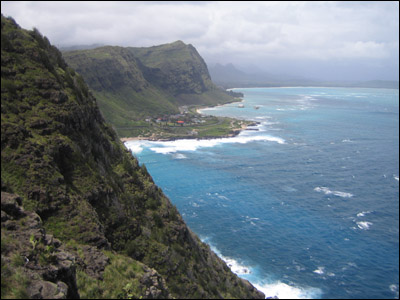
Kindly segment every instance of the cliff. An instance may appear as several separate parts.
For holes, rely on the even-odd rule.
[[[135,136],[134,131],[128,128],[147,125],[144,121],[147,117],[152,117],[175,114],[179,113],[179,106],[186,105],[214,105],[231,102],[234,98],[215,86],[212,82],[205,62],[193,46],[179,41],[173,43],[158,46],[142,48],[105,46],[95,49],[63,52],[64,57],[68,64],[74,68],[85,80],[91,90],[98,100],[100,108],[106,120],[114,126],[120,136]]]
[[[94,97],[82,77],[66,64],[60,52],[36,30],[30,31],[23,30],[11,19],[2,17],[1,22],[1,206],[2,298],[236,298],[263,298],[264,296],[246,281],[239,278],[188,228],[176,208],[155,184],[145,168],[125,149],[114,131],[104,120]],[[132,83],[138,91],[147,88],[147,81],[144,75],[142,81]],[[139,76],[133,69],[127,68],[125,73]],[[93,84],[108,85],[92,77]],[[138,61],[127,53],[124,60]],[[109,83],[110,88],[115,88],[115,84]]]

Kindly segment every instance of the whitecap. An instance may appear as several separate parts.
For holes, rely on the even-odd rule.
[[[282,189],[287,192],[296,192],[297,190],[297,189],[290,186],[283,186]]]
[[[390,285],[389,287],[392,292],[398,292],[399,290],[399,289],[398,285],[394,284]]]
[[[393,178],[398,181],[399,181],[399,176],[393,175]]]
[[[390,291],[394,293],[395,295],[395,299],[398,299],[399,297],[399,288],[398,284],[391,284],[389,287]]]
[[[326,268],[322,267],[318,267],[317,269],[313,271],[315,273],[320,275],[324,274],[324,269]]]
[[[333,195],[344,198],[350,198],[354,196],[353,194],[345,192],[337,191],[333,191],[326,187],[318,187],[314,188],[314,191],[321,192],[322,192],[326,195]]]
[[[230,201],[231,200],[227,197],[222,195],[218,195],[217,197],[222,200]]]
[[[364,230],[368,230],[373,223],[371,222],[363,221],[359,221],[361,222],[356,222],[357,225],[359,229]]]
[[[359,213],[358,212],[357,217],[363,217],[367,214],[372,213],[369,211],[364,211]]]

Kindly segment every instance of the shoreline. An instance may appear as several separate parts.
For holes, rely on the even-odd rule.
[[[229,118],[236,121],[248,122],[248,124],[241,124],[241,128],[237,128],[233,127],[231,129],[231,133],[217,136],[211,136],[201,137],[190,135],[171,137],[161,137],[154,134],[152,136],[148,137],[139,136],[135,137],[123,137],[119,140],[124,143],[130,141],[144,141],[142,140],[151,141],[158,141],[162,142],[180,140],[189,139],[202,140],[206,140],[224,138],[228,138],[235,137],[243,131],[248,130],[257,130],[255,129],[248,129],[248,127],[255,126],[260,124],[260,122],[254,121],[249,121],[232,118]],[[237,101],[232,101],[224,104],[220,104],[213,106],[198,107],[198,108],[194,107],[193,110],[200,115],[204,115],[200,110],[217,107],[223,106],[227,104],[234,103],[240,103],[245,100],[242,98],[236,98]]]
[[[124,143],[126,142],[133,141],[151,141],[155,142],[156,141],[163,142],[179,140],[208,140],[224,138],[230,138],[238,136],[242,131],[244,131],[249,130],[254,131],[259,129],[248,129],[248,127],[255,126],[260,124],[260,122],[253,122],[249,124],[243,124],[241,128],[232,129],[233,132],[229,134],[217,136],[198,137],[196,136],[184,136],[168,137],[164,138],[160,137],[144,137],[140,136],[136,137],[126,137],[120,138],[120,141]]]

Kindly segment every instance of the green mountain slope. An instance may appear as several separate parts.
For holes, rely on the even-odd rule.
[[[100,108],[106,120],[114,126],[120,136],[135,136],[135,132],[128,129],[144,125],[143,121],[148,117],[154,117],[179,113],[179,106],[186,105],[213,105],[231,102],[234,98],[216,87],[211,80],[205,63],[194,47],[178,41],[170,44],[145,48],[102,47],[90,50],[70,51],[63,53],[65,60],[83,77],[98,100]]]
[[[23,30],[13,20],[1,17],[1,206],[2,298],[251,298],[260,298],[264,296],[246,281],[239,278],[188,228],[177,210],[155,184],[145,168],[125,149],[114,130],[105,122],[94,98],[83,79],[65,63],[59,51],[36,30],[30,31]],[[146,80],[135,82],[135,90],[146,89]],[[126,68],[125,73],[136,75],[133,69]],[[101,87],[109,84],[100,80]],[[133,59],[127,54],[125,60]]]

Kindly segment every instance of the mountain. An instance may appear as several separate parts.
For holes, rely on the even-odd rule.
[[[231,82],[233,83],[238,82],[247,82],[250,80],[249,75],[242,71],[237,69],[233,64],[222,65],[217,63],[214,67],[209,68],[210,74],[211,77],[214,82],[221,84]]]
[[[244,298],[264,298],[263,294],[255,289],[250,283],[236,276],[222,260],[188,228],[176,208],[153,181],[146,169],[127,151],[110,125],[105,122],[94,97],[82,77],[66,64],[60,52],[36,30],[28,31],[20,28],[13,19],[1,17],[1,23],[1,239],[1,298],[8,298]],[[144,76],[142,81],[136,82],[131,88],[139,91],[147,89],[147,81]],[[129,75],[140,77],[134,70],[126,67],[124,79],[129,80]],[[127,53],[116,49],[125,55],[121,65],[130,60],[138,62]],[[98,83],[101,87],[119,88],[101,79]]]
[[[217,84],[226,88],[239,87],[276,86],[292,85],[301,82],[304,84],[310,83],[314,81],[307,79],[293,76],[285,75],[274,75],[257,69],[252,73],[247,73],[239,69],[230,63],[226,65],[217,64],[209,68],[210,74],[213,81]]]
[[[179,113],[179,106],[186,105],[213,105],[231,102],[234,98],[215,86],[211,81],[206,64],[194,47],[184,44],[181,40],[170,44],[144,48],[118,47],[107,46],[94,49],[62,52],[65,60],[71,66],[84,78],[92,92],[98,100],[100,108],[106,120],[114,126],[120,136],[132,136],[136,135],[129,128],[146,124],[141,124],[146,118]]]
[[[333,87],[354,87],[377,88],[382,88],[399,89],[399,81],[384,81],[380,80],[368,81],[321,81],[299,77],[298,76],[282,75],[271,74],[258,70],[253,73],[247,73],[238,69],[232,64],[222,65],[217,63],[212,67],[209,68],[210,74],[213,82],[225,88],[242,87],[270,87],[293,86],[310,86]]]

